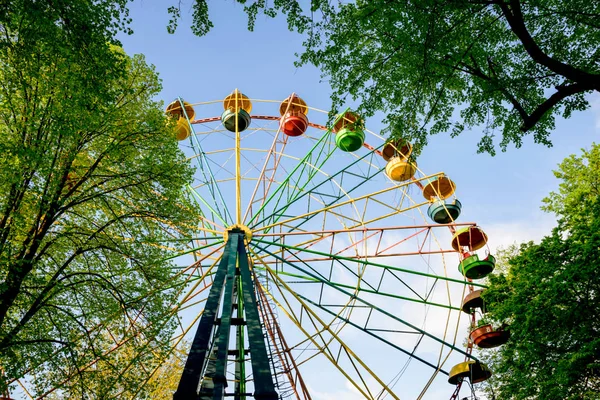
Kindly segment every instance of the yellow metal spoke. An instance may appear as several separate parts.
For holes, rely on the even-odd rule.
[[[294,217],[290,218],[262,227],[261,230],[268,230],[279,225],[289,224],[290,222],[301,219],[306,218],[340,207],[357,202],[357,201],[373,197],[377,195],[398,189],[409,185],[415,182],[419,182],[430,178],[444,175],[442,172],[422,177],[414,180],[403,182],[399,184],[368,194],[337,203]],[[426,204],[426,202],[421,204]]]
[[[353,359],[377,381],[385,391],[395,399],[399,399],[383,381],[359,358],[339,336],[338,334],[331,329],[329,324],[327,324],[296,294],[294,290],[269,267],[266,263],[261,263],[274,281],[278,282],[277,289],[285,288],[287,292],[291,294],[295,299],[314,319],[320,323],[345,351],[349,359]],[[354,386],[367,398],[375,399],[369,392],[360,387],[337,362],[334,357],[323,351],[323,353]],[[292,322],[308,337],[312,337],[302,326],[296,318],[291,318]],[[315,346],[320,347],[316,340],[310,338]],[[276,299],[272,298],[273,301],[279,304]],[[284,308],[286,315],[290,316]],[[260,258],[254,251],[253,253]]]

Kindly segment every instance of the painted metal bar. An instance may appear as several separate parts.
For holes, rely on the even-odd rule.
[[[412,181],[408,181],[365,195],[354,198],[349,199],[342,202],[337,202],[333,204],[327,206],[298,216],[292,217],[283,221],[266,225],[263,229],[267,229],[277,225],[283,224],[287,224],[295,220],[301,219],[316,214],[323,212],[349,204],[358,201],[370,198],[390,191],[397,190],[412,183]],[[418,181],[435,177],[442,175],[444,174],[442,172],[430,175],[417,179]],[[430,202],[426,201],[421,203],[415,206],[421,206]]]
[[[315,231],[303,231],[293,232],[269,233],[263,234],[258,232],[253,234],[253,237],[285,236],[302,235],[318,235],[332,233],[349,233],[358,232],[381,231],[402,230],[409,229],[411,230],[421,228],[440,228],[449,227],[476,226],[476,222],[454,222],[456,223],[444,224],[438,224],[408,225],[399,226],[377,227],[367,227],[348,229],[325,230]]]
[[[310,195],[323,185],[329,182],[334,180],[337,176],[341,175],[348,169],[356,164],[361,162],[365,160],[366,158],[371,157],[373,153],[368,153],[361,157],[358,158],[345,168],[341,170],[330,176],[322,181],[310,190],[302,193],[302,194],[293,200],[294,203],[305,196]],[[335,197],[332,201],[325,205],[325,207],[331,206],[339,201],[343,197],[359,187],[363,184],[370,179],[385,170],[382,168],[374,173],[373,175],[364,177],[364,180],[353,187],[342,195],[335,196]],[[253,225],[255,227],[266,222],[269,218],[265,218]],[[274,215],[280,213],[283,209],[283,207],[271,213]],[[297,227],[303,224],[304,222],[300,223]],[[286,208],[291,204],[287,204]],[[308,218],[306,221],[311,218]]]
[[[193,248],[184,252],[179,253],[175,255],[164,258],[160,260],[158,260],[158,262],[163,261],[165,261],[180,257],[180,256],[192,253],[198,251],[202,250],[209,247],[221,245],[223,243],[223,239],[221,237],[221,239],[215,242],[202,246],[194,248]],[[214,252],[215,252],[220,249],[218,248],[213,251]]]
[[[227,386],[227,367],[229,342],[230,338],[233,307],[234,290],[238,257],[238,251],[234,250],[234,246],[237,248],[241,238],[241,234],[230,234],[228,241],[231,245],[232,254],[230,252],[227,262],[227,271],[224,284],[224,293],[222,301],[222,313],[219,326],[219,332],[217,341],[218,345],[216,355],[215,371],[212,379],[214,386],[214,391],[213,400],[221,400],[224,396],[224,391]]]
[[[440,343],[466,356],[476,360],[477,359],[459,348],[429,333],[406,321],[389,312],[384,310],[361,298],[354,293],[348,292],[336,286],[325,280],[323,283],[335,289],[341,293],[349,297],[354,299],[367,306],[375,309],[386,316],[391,318]],[[257,245],[256,246],[257,248],[287,264],[316,279],[316,276],[302,268],[294,264],[290,264],[284,259]],[[440,277],[432,276],[438,278]]]
[[[326,132],[321,136],[313,146],[302,159],[293,169],[279,185],[276,189],[254,214],[248,222],[250,226],[255,219],[261,212],[268,203],[281,191],[283,187],[285,187],[295,173],[311,156],[313,151],[319,147],[325,140],[329,136],[327,135],[331,132],[331,128],[328,128]],[[252,225],[253,227],[264,222],[267,218],[268,220],[269,216],[256,224]],[[341,114],[335,119],[334,126],[340,118],[343,114]]]
[[[240,142],[239,119],[239,110],[241,105],[237,104],[241,94],[236,87],[235,92],[235,154],[236,170],[235,174],[236,184],[235,186],[236,190],[236,218],[235,220],[236,224],[241,224],[242,215],[241,212],[241,167]]]
[[[460,311],[462,308],[427,301],[393,294],[376,290],[367,289],[350,285],[340,283],[329,280],[330,283],[335,286],[348,289],[353,289],[359,292],[363,292],[372,294],[376,294],[381,296],[399,299],[443,308]],[[317,279],[310,277],[303,276],[303,275],[277,271],[275,274],[294,277],[306,280],[306,283],[323,283],[323,279]],[[258,270],[264,270],[264,268],[256,266],[254,268]]]
[[[477,286],[487,288],[487,286],[453,278],[420,272],[404,268],[390,266],[365,260],[357,259],[349,257],[334,255],[314,250],[306,249],[274,242],[267,242],[253,237],[253,243],[259,242],[268,245],[275,245],[287,249],[291,249],[327,257],[336,260],[341,260],[358,263],[365,265],[416,275],[443,280],[460,284]],[[276,256],[269,252],[272,255],[283,262],[295,268],[299,268],[296,265],[283,258]],[[266,250],[257,245],[261,249],[266,251]]]
[[[360,330],[386,344],[425,364],[434,369],[439,369],[443,374],[448,375],[448,372],[442,370],[437,366],[415,355],[414,352],[410,352],[402,348],[378,335],[373,333],[371,330],[364,328],[348,319],[345,318],[340,315],[333,312],[329,309],[313,301],[308,298],[299,294],[297,295],[305,301],[335,317],[340,320]],[[394,332],[396,331],[389,330],[386,332]]]
[[[246,306],[245,309],[248,334],[248,340],[250,345],[251,359],[255,392],[254,397],[258,400],[278,400],[278,395],[275,390],[262,329],[258,312],[258,307],[252,279],[249,267],[248,258],[243,240],[238,242],[239,267],[242,283],[243,300]],[[243,233],[239,233],[238,236],[243,237]]]
[[[215,201],[215,206],[219,209],[217,202],[215,196],[215,187],[216,185],[216,191],[227,215],[228,215],[231,220],[231,216],[218,185],[214,184],[215,180],[212,170],[200,143],[196,137],[192,124],[188,116],[183,103],[183,99],[178,97],[179,102],[186,119],[191,129],[190,142],[195,153],[199,155],[200,160],[199,165],[203,175],[207,182],[210,182],[210,191],[212,196]],[[204,164],[208,169],[210,179],[207,179],[204,169]],[[220,212],[213,214],[219,217],[223,213]],[[228,224],[224,222],[227,227]]]
[[[276,170],[283,155],[280,154],[278,160],[277,153],[281,153],[282,153],[288,141],[284,139],[282,148],[277,152],[275,151],[280,133],[281,126],[279,124],[270,148],[265,158],[265,162],[262,168],[258,178],[251,197],[248,203],[248,205],[244,214],[243,221],[245,221],[253,205],[255,197],[262,182],[266,176],[267,167],[272,156],[273,156],[273,164],[272,173],[268,181],[269,182],[267,188],[263,190],[263,203],[266,199],[264,198],[269,191],[272,183],[273,183]]]
[[[187,184],[188,189],[194,194],[196,198],[206,206],[211,212],[214,215],[226,226],[229,224],[221,217],[221,213],[213,209],[210,204],[208,204],[200,194],[196,192],[196,190],[189,184]],[[214,232],[218,233],[218,230]]]
[[[272,327],[271,333],[272,335],[271,340],[276,341],[277,338],[281,346],[281,352],[280,357],[285,360],[284,372],[288,377],[288,379],[293,388],[297,400],[301,400],[297,387],[299,384],[304,400],[311,400],[311,396],[300,372],[297,364],[293,356],[273,311],[268,301],[264,288],[258,280],[256,283],[257,292],[260,298],[260,303],[262,304],[266,314],[271,317],[264,318],[266,319],[270,319]]]
[[[294,290],[287,285],[285,281],[281,280],[270,268],[266,267],[269,273],[275,281],[279,281],[277,288],[289,307],[289,303],[283,293],[282,287],[296,299],[308,316],[317,332],[316,334],[323,340],[324,346],[320,346],[316,340],[302,326],[301,320],[291,319],[305,335],[308,340],[309,340],[320,349],[322,354],[329,359],[332,363],[365,398],[369,398],[374,400],[376,399],[368,394],[368,388],[363,388],[355,382],[355,380],[342,368],[338,362],[339,358],[335,357],[331,354],[330,343],[335,340],[340,346],[339,352],[344,350],[349,360],[354,364],[352,358],[358,362],[385,391],[395,399],[399,400],[399,397],[361,360],[339,336],[339,329],[336,333],[332,330],[330,324],[326,324],[298,295]],[[331,335],[331,339],[327,342],[321,332],[327,332]],[[289,316],[286,310],[272,297],[271,297],[282,310]],[[324,329],[319,330],[314,321],[316,320]],[[356,370],[360,379],[364,382],[361,374]]]
[[[214,237],[218,237],[217,232],[214,228],[219,228],[224,229],[223,227],[211,220],[206,217],[202,208],[199,209],[200,214],[200,218],[202,225],[199,229],[204,232],[212,233]],[[195,196],[191,197],[197,202],[195,203],[199,205],[206,204],[200,201],[201,196],[190,186],[188,184],[188,190]]]
[[[295,198],[300,196],[304,192],[306,187],[321,168],[334,153],[337,149],[335,146],[326,153],[325,158],[321,161],[321,157],[326,147],[321,147],[316,157],[316,161],[314,165],[310,163],[304,163],[299,175],[296,180],[298,182],[300,181],[308,165],[311,167],[303,185],[298,188],[298,183],[293,187],[300,190],[288,197],[282,210],[276,214],[273,214],[268,218],[274,222],[276,222],[282,217],[286,215],[284,214],[289,207],[295,200]],[[280,203],[282,191],[275,205],[276,208]],[[271,228],[263,228],[263,232],[268,232]],[[330,132],[328,131],[325,135]]]

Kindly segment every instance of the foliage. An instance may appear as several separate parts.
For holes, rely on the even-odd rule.
[[[150,399],[169,399],[177,389],[187,358],[190,346],[187,342],[182,341],[179,345],[173,348],[166,362],[163,362],[153,375],[146,386]]]
[[[575,111],[590,107],[583,94],[600,90],[600,3],[596,1],[523,0],[359,0],[348,2],[310,1],[310,9],[302,10],[303,3],[297,0],[253,1],[237,0],[244,5],[252,28],[259,10],[272,17],[279,11],[286,14],[290,29],[308,33],[304,53],[300,55],[298,65],[310,63],[320,68],[333,90],[333,107],[339,109],[349,96],[362,104],[358,111],[367,117],[382,111],[387,114],[388,133],[395,137],[406,137],[415,143],[417,152],[426,143],[429,135],[449,132],[453,137],[469,127],[484,126],[484,135],[479,144],[479,151],[495,154],[494,136],[501,136],[500,146],[503,151],[510,143],[520,148],[524,135],[532,134],[535,142],[550,145],[549,137],[557,115],[567,118]],[[194,13],[195,34],[205,34],[211,27],[202,23],[208,14],[205,0],[197,0],[196,5],[203,13]]]
[[[70,388],[68,378],[89,373],[103,363],[114,365],[120,353],[108,351],[121,341],[150,343],[153,350],[163,352],[173,330],[167,319],[181,280],[172,275],[172,262],[167,261],[181,246],[172,242],[193,230],[186,223],[197,219],[197,212],[181,190],[191,180],[192,172],[174,139],[173,124],[165,118],[160,104],[152,100],[160,90],[159,78],[142,56],[129,57],[113,45],[116,32],[129,30],[125,0],[106,2],[38,2],[19,0],[3,3],[0,16],[0,224],[0,361],[5,379],[0,379],[0,386],[35,369],[34,386],[38,394],[58,385],[75,392],[74,398],[88,398],[89,387]]]
[[[261,13],[273,19],[280,12],[287,16],[288,26],[290,30],[297,30],[303,33],[311,24],[312,18],[304,14],[303,9],[300,2],[296,0],[256,0],[249,2],[246,0],[235,0],[236,3],[243,5],[244,12],[248,15],[248,29],[253,32],[257,16]],[[214,25],[210,20],[208,2],[207,0],[194,0],[192,7],[192,14],[193,20],[191,29],[194,34],[200,36],[206,35]],[[168,33],[174,33],[177,28],[179,19],[181,18],[181,10],[182,2],[178,2],[177,5],[173,5],[168,8],[168,13],[172,16],[167,26]],[[320,0],[312,0],[310,10],[317,11],[320,7],[327,3]]]
[[[600,265],[600,199],[597,188],[600,171],[598,167],[600,147],[596,145],[589,151],[584,151],[583,157],[571,156],[561,164],[555,175],[563,180],[558,193],[552,193],[545,201],[547,210],[555,212],[559,217],[559,225],[538,244],[524,243],[508,260],[508,266],[499,274],[490,276],[490,287],[484,294],[490,312],[485,316],[499,323],[506,322],[510,324],[511,340],[499,349],[484,356],[494,372],[488,391],[491,398],[512,399],[598,399],[600,395],[600,280],[598,272]]]
[[[543,200],[545,206],[541,207],[546,211],[555,213],[559,217],[562,228],[567,229],[574,225],[591,223],[595,217],[590,211],[594,204],[600,196],[600,146],[593,144],[591,150],[583,150],[583,156],[572,155],[561,163],[558,170],[553,173],[561,182],[558,193],[553,192]]]
[[[185,342],[181,342],[177,345],[173,343],[174,347],[161,349],[139,338],[130,338],[130,340],[114,342],[111,337],[105,337],[106,356],[99,360],[91,367],[79,373],[73,373],[70,379],[68,387],[54,391],[48,395],[48,400],[64,400],[77,398],[100,399],[117,398],[140,399],[170,399],[177,389],[189,349],[189,345]],[[118,350],[109,351],[119,345]]]

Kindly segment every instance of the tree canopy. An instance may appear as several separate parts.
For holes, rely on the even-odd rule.
[[[600,395],[600,280],[598,272],[600,265],[600,199],[597,183],[600,176],[600,146],[594,145],[590,151],[584,151],[582,156],[570,156],[560,166],[556,174],[562,181],[558,192],[553,192],[545,199],[546,209],[555,212],[559,218],[559,225],[538,244],[524,243],[509,254],[508,263],[501,273],[491,276],[489,289],[483,294],[490,311],[485,317],[499,323],[510,324],[511,338],[508,343],[485,356],[494,373],[488,391],[492,399],[597,399]]]
[[[440,133],[458,134],[468,128],[482,126],[484,134],[478,145],[480,151],[495,154],[495,138],[500,137],[499,146],[504,150],[511,143],[519,148],[525,135],[532,134],[535,142],[549,145],[556,116],[568,118],[572,113],[590,107],[584,94],[600,91],[600,5],[598,1],[521,0],[359,0],[347,2],[310,1],[310,9],[297,0],[252,1],[238,0],[249,14],[249,28],[253,27],[258,11],[272,17],[279,12],[286,14],[290,28],[306,34],[305,48],[298,61],[298,65],[310,63],[318,67],[332,88],[333,108],[339,108],[350,98],[360,103],[358,111],[369,117],[379,111],[386,112],[390,135],[411,140],[420,148],[427,143],[427,136]],[[199,35],[207,33],[212,25],[208,18],[208,3],[204,0],[195,0],[193,32]]]
[[[153,100],[161,88],[159,78],[142,56],[128,57],[115,43],[114,34],[127,28],[126,1],[100,2],[39,2],[21,0],[4,3],[0,18],[0,307],[0,392],[6,383],[29,374],[37,395],[57,386],[72,394],[72,398],[92,398],[83,378],[90,369],[97,371],[101,361],[114,367],[118,349],[136,343],[137,360],[126,367],[145,368],[154,361],[150,354],[162,354],[171,335],[170,309],[177,294],[174,288],[182,281],[173,273],[171,257],[182,247],[176,239],[189,236],[199,212],[183,193],[193,173],[174,137],[174,124],[165,117],[161,104]],[[123,369],[113,368],[112,385],[122,379]]]

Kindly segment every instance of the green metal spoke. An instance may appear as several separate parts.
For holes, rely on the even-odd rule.
[[[199,155],[199,161],[197,161],[205,180],[209,185],[209,190],[215,202],[215,206],[220,212],[214,215],[221,217],[221,212],[217,203],[215,193],[218,195],[225,212],[231,222],[233,219],[226,204],[218,185],[215,184],[216,182],[215,178],[205,153],[195,134],[193,126],[190,121],[184,106],[183,101],[180,97],[178,99],[183,112],[192,132],[190,136],[190,144],[196,155]],[[206,172],[204,168],[204,164],[208,170],[209,177],[206,176]],[[225,223],[226,227],[229,224]]]
[[[383,297],[387,297],[392,298],[409,301],[422,304],[460,311],[461,308],[439,303],[431,302],[425,300],[412,298],[398,295],[381,291],[377,289],[373,290],[332,281],[328,280],[330,284],[341,288],[358,290],[358,292],[362,292],[379,295]],[[314,283],[318,284],[325,283],[323,279],[315,278],[299,274],[282,271],[274,271],[278,275],[287,276],[304,280],[306,282],[298,281],[293,283]],[[266,271],[266,269],[259,266],[255,266],[254,269]]]
[[[212,215],[218,217],[225,226],[225,222],[221,219],[219,215],[214,213],[214,211],[194,189],[189,183],[186,187],[193,195],[192,197],[199,206],[198,210],[200,214],[201,220],[201,224],[203,228],[209,231],[215,231],[217,227],[213,225],[209,224],[208,220],[214,224],[214,222],[210,221],[206,216],[202,208],[202,204],[206,206],[211,210]],[[221,237],[215,232],[211,232],[215,238]]]
[[[219,219],[223,224],[223,225],[227,226],[229,224],[220,216],[220,212],[218,212],[211,207],[204,199],[200,194],[196,192],[196,191],[192,186],[188,184],[187,186],[193,195],[194,194],[196,199],[198,200],[210,210],[212,215],[213,215]]]
[[[218,245],[223,243],[224,241],[222,237],[220,239],[215,242],[198,247],[190,249],[172,256],[167,257],[160,260],[157,261],[159,262],[166,261],[188,254],[202,250],[206,248]]]
[[[318,271],[311,266],[308,266],[316,275],[321,277],[321,278],[326,280],[327,278]],[[256,248],[261,249],[261,248],[257,246],[254,239],[250,242],[250,245],[254,248]],[[271,244],[269,245],[281,246],[277,243],[267,242],[261,241],[262,243]]]
[[[275,271],[276,274],[279,275],[287,276],[295,278],[304,279],[302,280],[309,281],[305,283],[319,283],[323,282],[319,279],[314,278],[303,275],[297,274],[292,273],[284,271]],[[267,272],[267,269],[256,264],[253,267],[253,269],[265,272]]]
[[[367,266],[371,266],[388,270],[402,272],[425,277],[438,279],[461,284],[464,285],[470,285],[484,288],[488,287],[485,285],[458,279],[415,271],[406,268],[394,267],[387,265],[373,262],[365,260],[355,259],[338,255],[331,254],[314,250],[299,247],[278,243],[268,242],[257,238],[253,238],[253,242],[257,242],[265,244],[274,244],[283,248],[300,251],[312,254],[344,261],[359,263]],[[286,260],[284,261],[293,266],[294,264]]]
[[[318,154],[317,154],[315,163],[303,163],[302,168],[294,186],[299,191],[288,193],[288,196],[284,203],[285,204],[280,214],[271,214],[266,221],[267,224],[274,223],[278,221],[284,214],[289,207],[295,200],[295,198],[299,197],[305,190],[308,185],[324,164],[334,153],[337,149],[334,145],[326,154],[325,158],[321,160],[321,157],[326,147],[321,147]],[[311,165],[310,169],[303,185],[299,186],[306,168]],[[280,203],[283,192],[282,190],[274,206],[276,208]],[[266,233],[271,229],[268,229],[264,231]],[[312,159],[312,152],[309,154]],[[330,132],[328,131],[324,136]]]
[[[312,156],[314,151],[320,147],[322,147],[316,160],[318,160],[323,151],[326,141],[325,139],[331,134],[331,128],[328,128],[326,131],[317,141],[302,159],[295,166],[292,170],[286,177],[277,187],[274,191],[254,214],[246,225],[254,227],[253,228],[259,224],[262,224],[276,214],[272,212],[270,215],[259,222],[252,225],[252,223],[255,219],[272,200],[277,195],[279,195],[276,205],[278,205],[282,195],[283,195],[282,190],[292,178],[296,172],[302,167],[300,174],[302,175],[303,172],[310,163],[308,163]],[[332,155],[335,147],[327,155],[323,163]],[[333,126],[345,113],[341,113],[335,120]],[[287,203],[281,208],[286,210],[289,204]],[[307,182],[304,186],[310,181],[308,179]]]
[[[356,293],[351,293],[341,288],[334,285],[327,280],[324,280],[323,283],[328,286],[347,296],[360,302],[363,304],[376,310],[388,317],[399,322],[444,345],[470,358],[477,360],[476,358],[463,350],[429,333],[406,321],[396,316],[389,312],[384,310],[365,300],[360,297]],[[256,247],[261,250],[282,262],[287,264],[313,278],[318,279],[318,278],[303,268],[284,259],[257,245]],[[301,263],[308,266],[305,262]]]
[[[443,374],[448,375],[448,372],[441,369],[437,366],[425,360],[414,354],[414,351],[410,352],[374,333],[370,330],[364,328],[355,323],[351,320],[343,317],[340,315],[333,312],[323,305],[317,303],[304,296],[298,294],[298,297],[333,316],[338,319],[360,330],[382,342],[425,364],[436,370],[440,370]],[[394,333],[396,331],[390,330],[386,330],[386,332]]]
[[[289,208],[289,206],[305,197],[318,193],[317,189],[326,184],[334,181],[339,176],[342,180],[344,174],[348,172],[347,170],[356,165],[362,162],[369,157],[373,158],[374,152],[370,152],[357,159],[343,169],[330,176],[319,183],[309,190],[301,193],[284,206],[274,211],[272,214],[279,217]],[[361,176],[362,181],[343,193],[336,195],[332,195],[333,199],[328,202],[324,202],[323,207],[328,207],[336,203],[343,198],[362,186],[362,185],[379,174],[385,169],[379,169],[370,174],[366,174],[365,176]],[[294,230],[298,228],[319,214],[312,214],[293,227]],[[264,224],[269,218],[265,218],[252,226],[257,227]]]

